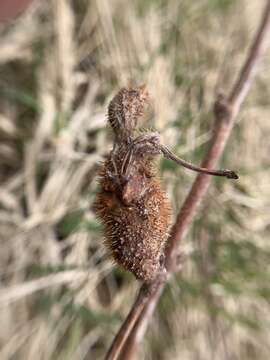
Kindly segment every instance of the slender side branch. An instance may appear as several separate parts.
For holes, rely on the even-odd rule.
[[[266,45],[267,34],[269,34],[270,20],[270,0],[267,0],[259,27],[250,47],[246,60],[234,85],[227,99],[219,95],[214,106],[214,115],[215,119],[213,136],[209,149],[202,163],[202,167],[208,169],[214,168],[222,154],[233,126],[234,121],[247,94],[255,74],[256,67],[261,58]],[[162,292],[165,282],[157,278],[151,286],[155,291],[146,292],[150,285],[144,284],[128,316],[116,337],[107,355],[106,359],[116,359],[122,348],[125,355],[125,360],[130,359],[136,350],[143,337],[155,307]],[[169,238],[166,256],[166,267],[169,274],[178,270],[177,260],[179,252],[179,246],[181,241],[194,217],[197,208],[207,191],[210,184],[211,178],[204,174],[199,174],[196,178],[186,199],[177,217]]]
[[[216,170],[208,168],[203,167],[199,167],[182,159],[178,157],[174,154],[165,146],[161,146],[161,150],[165,157],[176,162],[178,164],[184,167],[197,172],[215,176],[226,177],[229,179],[238,179],[238,176],[234,171],[225,169],[223,170]]]
[[[104,360],[114,360],[118,358],[123,346],[134,326],[139,317],[144,309],[146,303],[148,298],[144,293],[145,291],[145,287],[144,284],[141,288],[137,298],[134,303],[130,311],[114,339],[114,340]]]
[[[130,333],[134,327],[137,321],[142,314],[144,310],[145,306],[150,298],[158,298],[157,293],[159,292],[166,280],[166,271],[158,275],[154,282],[150,283],[146,283],[142,285],[138,295],[130,311],[117,334],[104,360],[114,360],[118,359],[122,349]]]
[[[156,293],[151,296],[135,324],[128,338],[123,347],[119,360],[133,360],[139,357],[137,353],[138,347],[146,331],[149,322],[150,322],[151,318],[160,296],[163,290],[165,284],[165,280],[157,289],[156,287]]]
[[[238,112],[240,107],[246,96],[256,72],[257,65],[261,58],[269,42],[269,38],[267,44],[267,35],[269,31],[270,23],[270,1],[266,0],[266,4],[262,14],[262,19],[256,34],[252,43],[249,50],[249,54],[243,67],[242,68],[239,76],[228,97],[228,100],[234,109],[234,110]]]

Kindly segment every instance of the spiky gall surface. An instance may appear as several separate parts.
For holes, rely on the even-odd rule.
[[[102,165],[99,180],[100,190],[97,196],[95,204],[96,214],[104,225],[105,233],[105,243],[113,259],[127,270],[131,272],[139,279],[146,281],[151,281],[161,269],[164,249],[168,236],[171,208],[165,193],[162,188],[158,173],[154,154],[147,151],[148,147],[140,143],[140,150],[138,150],[138,143],[135,132],[139,118],[143,115],[144,104],[148,99],[148,94],[144,85],[136,88],[125,88],[120,90],[110,103],[108,111],[109,122],[115,134],[115,145],[108,158]]]

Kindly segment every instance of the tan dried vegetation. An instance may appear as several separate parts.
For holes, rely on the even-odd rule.
[[[244,55],[251,31],[257,23],[264,1],[224,0],[176,1],[109,0],[87,1],[36,1],[17,19],[0,26],[0,266],[1,270],[0,307],[0,359],[102,359],[139,286],[133,277],[113,266],[104,251],[100,226],[95,217],[93,207],[97,186],[95,179],[99,162],[107,155],[112,146],[112,136],[106,128],[106,111],[109,101],[119,88],[131,83],[146,83],[153,100],[148,120],[161,134],[163,142],[182,156],[199,164],[210,136],[211,107],[215,92],[231,84]],[[239,170],[239,182],[215,180],[194,224],[181,245],[186,262],[182,273],[174,277],[164,293],[143,347],[139,359],[269,359],[269,243],[270,221],[269,141],[270,135],[269,108],[269,51],[245,103],[225,155],[226,167]],[[164,183],[175,214],[188,190],[195,175],[162,159],[160,166]]]

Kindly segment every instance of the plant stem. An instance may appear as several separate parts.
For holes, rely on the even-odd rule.
[[[199,174],[196,178],[177,217],[169,238],[166,254],[166,263],[167,275],[162,277],[162,282],[159,275],[152,284],[143,284],[138,296],[129,314],[115,338],[107,354],[106,359],[117,359],[123,348],[124,358],[126,360],[131,359],[138,350],[138,347],[143,338],[156,305],[161,294],[164,286],[170,275],[179,270],[179,245],[193,219],[197,209],[207,191],[211,181],[210,177],[204,174]],[[227,98],[223,96],[219,95],[216,100],[213,110],[214,114],[214,130],[209,150],[205,156],[201,166],[204,168],[214,168],[222,155],[241,105],[245,98],[248,92],[256,72],[257,64],[261,60],[266,44],[267,34],[269,34],[270,20],[270,0],[267,0],[265,6],[260,24],[249,49],[246,60],[233,87]]]

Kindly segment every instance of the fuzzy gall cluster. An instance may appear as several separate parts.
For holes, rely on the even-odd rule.
[[[138,87],[129,89],[121,89],[109,105],[109,121],[116,135],[114,149],[102,166],[99,179],[100,189],[95,204],[96,214],[104,225],[105,233],[105,243],[113,259],[127,270],[131,272],[139,279],[145,281],[152,281],[161,269],[164,249],[168,235],[171,209],[165,193],[162,189],[158,174],[153,153],[132,151],[132,143],[136,144],[135,130],[138,120],[143,114],[144,105],[147,99],[145,87]],[[120,130],[120,136],[117,135]]]

